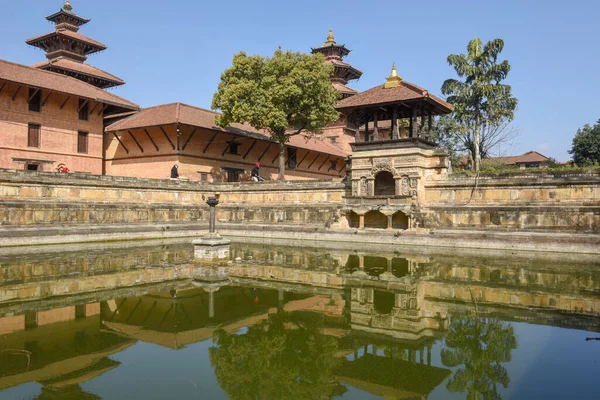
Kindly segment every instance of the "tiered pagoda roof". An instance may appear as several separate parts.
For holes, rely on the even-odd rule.
[[[351,51],[344,46],[336,43],[331,29],[330,28],[326,42],[321,46],[316,48],[312,48],[312,53],[320,53],[324,55],[327,63],[334,66],[334,71],[331,78],[331,81],[334,87],[342,94],[342,98],[347,98],[357,93],[356,91],[346,86],[349,81],[361,78],[362,72],[343,61],[343,58],[349,54]]]
[[[85,63],[88,55],[107,49],[105,45],[78,33],[79,28],[91,20],[76,15],[73,11],[69,0],[66,0],[60,11],[45,18],[55,24],[55,31],[26,40],[27,44],[40,48],[45,51],[48,61],[36,64],[34,67],[71,76],[103,89],[124,84],[123,80]]]

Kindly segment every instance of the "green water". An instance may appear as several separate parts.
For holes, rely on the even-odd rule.
[[[215,270],[193,264],[193,247],[186,243],[162,243],[125,247],[119,245],[30,248],[0,252],[0,399],[330,399],[479,399],[595,399],[600,397],[600,341],[585,339],[600,337],[600,263],[581,262],[577,257],[558,257],[553,261],[541,257],[475,256],[445,256],[444,251],[323,249],[232,244],[232,262]]]

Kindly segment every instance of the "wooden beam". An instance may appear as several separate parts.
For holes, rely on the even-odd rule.
[[[0,93],[1,93],[7,84],[6,80],[0,88]]]
[[[258,139],[255,139],[251,145],[250,147],[245,154],[244,153],[243,159],[246,159],[249,154],[255,145],[257,143]]]
[[[163,133],[167,139],[168,141],[171,145],[173,150],[175,150],[175,146],[169,137],[167,133],[162,126],[160,128]]]
[[[230,147],[231,145],[232,140],[235,138],[233,137],[231,138],[233,139],[227,142],[227,146],[226,147],[223,151],[221,155],[221,156],[225,156],[224,155]]]
[[[338,172],[338,173],[342,173],[340,172],[346,167],[346,163],[345,160],[343,160],[344,162],[343,161],[342,166]]]
[[[40,90],[41,89],[35,89],[32,95],[29,96],[28,102],[30,102],[36,95]]]
[[[108,108],[108,104],[105,104],[102,108],[98,113],[97,115],[99,116],[100,115]]]
[[[68,95],[64,102],[61,104],[60,109],[61,110],[62,110],[70,98],[72,96]]]
[[[176,127],[176,147],[178,152],[180,149],[180,140],[181,132],[180,134],[179,124],[177,124]]]
[[[147,129],[144,128],[143,130],[146,134],[149,139],[154,146],[157,152],[158,150],[159,152],[159,147],[158,147],[149,133]]]
[[[277,153],[275,157],[272,161],[271,164],[275,164],[274,163],[277,159],[279,156],[279,151],[277,151]]]
[[[307,150],[306,154],[303,156],[299,163],[298,163],[296,168],[299,168],[302,163],[308,155],[310,152],[311,151]]]
[[[197,128],[194,128],[187,140],[185,142],[182,148],[182,150],[185,150],[186,147],[196,132],[197,130]]]
[[[50,91],[50,92],[45,98],[42,103],[42,107],[44,107],[46,104],[48,100],[54,92],[52,91]]]
[[[324,165],[329,159],[332,156],[328,155],[327,156],[327,157],[323,163],[322,163],[318,169],[320,171],[321,169]]]
[[[96,109],[101,103],[97,102],[96,103],[95,105],[90,112],[90,115],[93,114]]]
[[[89,103],[89,99],[85,99],[85,100],[78,109],[78,112],[82,112],[80,111]]]
[[[317,155],[316,156],[311,163],[308,168],[309,169],[311,168],[314,163],[319,157],[322,154],[317,152]]]
[[[16,101],[15,100],[22,87],[22,85],[19,85],[18,89],[17,90],[13,95],[12,97],[12,101]]]
[[[140,144],[137,140],[133,134],[131,130],[128,130],[129,133],[132,138],[142,153],[144,152],[144,151]]]
[[[216,132],[211,138],[203,150],[203,153],[206,153],[207,150],[219,133],[220,132]]]
[[[265,155],[269,149],[272,143],[273,142],[269,142],[267,147],[261,155],[258,160],[259,163],[261,160]]]
[[[127,154],[129,154],[129,150],[127,148],[118,136],[116,132],[113,132],[113,134],[117,140],[123,147],[125,150]]]

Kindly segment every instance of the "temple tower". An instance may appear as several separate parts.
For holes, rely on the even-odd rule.
[[[26,40],[27,44],[45,50],[48,60],[34,65],[34,67],[67,75],[78,79],[103,89],[125,84],[123,80],[97,68],[85,63],[88,55],[107,49],[105,45],[78,33],[80,27],[91,21],[75,14],[69,0],[66,0],[64,6],[56,13],[45,18],[55,24],[55,31]]]
[[[352,51],[348,49],[344,45],[340,45],[335,42],[332,29],[330,28],[326,42],[322,46],[315,48],[311,48],[313,54],[316,53],[320,53],[324,55],[327,63],[334,66],[334,71],[331,80],[333,87],[341,93],[342,98],[350,97],[358,92],[346,86],[349,81],[359,79],[363,73],[342,60]]]

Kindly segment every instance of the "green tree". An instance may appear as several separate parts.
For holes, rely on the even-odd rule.
[[[511,86],[500,83],[507,78],[511,67],[507,60],[498,63],[498,57],[504,46],[504,41],[500,39],[495,39],[484,44],[478,37],[469,42],[467,49],[467,54],[452,54],[448,56],[447,61],[455,70],[459,78],[464,80],[452,79],[446,80],[442,86],[442,93],[447,96],[447,101],[453,105],[455,109],[453,116],[456,121],[457,134],[463,139],[466,148],[470,149],[475,165],[475,169],[479,171],[482,156],[481,151],[482,137],[489,136],[491,132],[496,132],[500,127],[513,120],[518,101],[511,93]]]
[[[568,151],[573,157],[573,161],[577,164],[583,166],[591,166],[596,164],[600,164],[600,119],[591,127],[588,123],[582,128],[578,129],[577,133],[573,139],[572,149]]]
[[[334,379],[334,372],[341,359],[335,355],[338,350],[337,339],[322,334],[314,323],[304,324],[296,324],[284,314],[271,315],[269,321],[250,327],[247,333],[241,335],[228,333],[222,330],[216,332],[213,339],[215,344],[209,351],[211,363],[215,369],[215,374],[220,385],[231,399],[327,399],[343,394],[346,389]]]
[[[507,371],[500,363],[511,361],[511,352],[518,347],[513,327],[499,320],[476,317],[468,317],[453,320],[445,339],[448,349],[443,349],[441,353],[442,363],[448,367],[464,366],[455,371],[453,376],[448,382],[446,387],[449,391],[462,393],[467,392],[467,399],[471,400],[480,399],[500,399],[496,384],[500,384],[507,388],[510,381]]]
[[[212,108],[224,114],[216,119],[219,126],[225,127],[233,123],[246,123],[260,130],[266,130],[274,141],[279,142],[279,180],[283,180],[285,172],[285,145],[291,137],[304,131],[313,134],[322,133],[322,128],[328,124],[337,120],[339,115],[335,108],[338,94],[331,84],[329,79],[333,71],[333,66],[325,63],[323,55],[277,50],[271,58],[256,55],[248,56],[243,51],[234,56],[232,66],[223,72],[217,91],[213,97]]]

